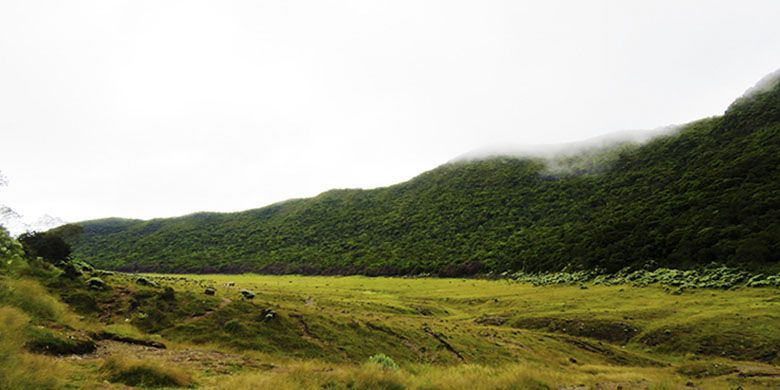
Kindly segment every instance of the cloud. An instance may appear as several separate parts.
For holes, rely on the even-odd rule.
[[[752,87],[745,91],[745,92],[738,101],[745,98],[749,98],[757,94],[768,91],[775,87],[780,81],[780,69],[778,69],[773,72],[767,75],[760,80]]]
[[[13,209],[0,203],[0,228],[5,228],[12,236],[16,236],[22,233],[30,231],[44,231],[68,223],[60,218],[45,214],[36,219],[32,220],[27,218]],[[8,179],[0,171],[0,187],[8,186]]]
[[[680,125],[671,125],[649,130],[631,130],[614,132],[575,142],[552,144],[520,145],[493,145],[476,149],[456,157],[451,162],[479,160],[495,157],[506,157],[539,159],[550,161],[577,156],[583,153],[604,150],[622,144],[631,144],[640,145],[660,136],[671,134],[680,129]]]
[[[66,224],[66,220],[48,215],[44,215],[36,219],[30,219],[26,218],[21,214],[6,206],[0,204],[0,227],[4,228],[13,236],[17,236],[22,233],[36,231],[44,231]]]

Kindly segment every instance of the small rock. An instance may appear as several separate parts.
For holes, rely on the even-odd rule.
[[[240,294],[246,299],[251,300],[255,297],[255,293],[249,290],[243,289],[241,291],[240,289]]]
[[[106,287],[106,283],[101,279],[96,277],[92,277],[94,278],[90,278],[87,282],[88,286],[92,289],[98,290],[102,290]]]
[[[145,277],[139,277],[136,281],[137,284],[145,286],[154,287],[159,287],[158,283]]]

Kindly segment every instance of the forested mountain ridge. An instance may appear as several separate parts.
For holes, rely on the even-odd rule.
[[[780,259],[780,87],[776,78],[733,103],[722,116],[699,120],[642,145],[624,144],[555,161],[568,169],[551,170],[545,160],[502,157],[448,163],[400,184],[372,190],[331,190],[311,199],[298,199],[237,213],[199,213],[176,218],[141,220],[106,219],[82,222],[84,234],[72,240],[74,256],[104,268],[168,272],[239,272],[353,274],[419,274],[459,275],[508,271],[549,271],[567,268],[613,271],[629,266],[652,264],[685,268],[715,262],[760,269],[777,269]]]

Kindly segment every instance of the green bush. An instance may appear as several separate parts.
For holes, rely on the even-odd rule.
[[[21,244],[9,236],[7,231],[0,225],[0,275],[9,273],[13,270],[21,266],[25,265],[23,258],[24,253]]]

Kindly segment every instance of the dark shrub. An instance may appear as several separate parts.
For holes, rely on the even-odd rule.
[[[106,288],[107,286],[105,282],[101,279],[97,277],[94,277],[87,280],[87,285],[92,289],[98,290],[102,290]]]
[[[58,335],[49,331],[36,331],[31,335],[31,340],[26,343],[25,347],[30,351],[36,353],[61,356],[65,355],[82,354],[90,353],[96,351],[96,345],[93,341],[89,339],[71,336]]]
[[[154,287],[159,287],[158,283],[145,277],[140,277],[136,279],[136,283],[143,286]]]
[[[163,291],[160,296],[160,299],[167,301],[174,301],[175,299],[175,292],[173,288],[169,287],[165,287]]]

